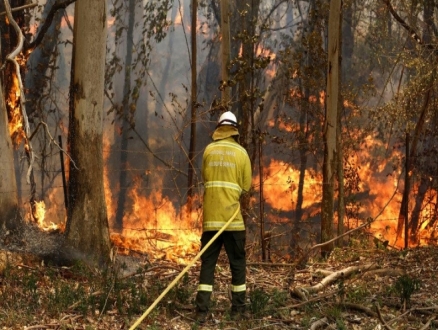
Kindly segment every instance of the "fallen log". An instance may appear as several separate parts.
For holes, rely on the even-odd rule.
[[[340,279],[344,279],[350,276],[355,273],[361,272],[362,273],[368,271],[373,270],[377,268],[377,264],[368,264],[360,266],[351,266],[346,268],[339,271],[334,272],[323,278],[320,282],[313,286],[305,287],[296,287],[290,288],[290,295],[298,297],[302,300],[308,300],[309,294],[318,292]]]

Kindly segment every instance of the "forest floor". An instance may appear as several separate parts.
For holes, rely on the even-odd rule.
[[[193,300],[196,294],[197,279],[199,272],[199,262],[189,269],[179,282],[138,325],[137,329],[359,329],[438,329],[438,247],[421,247],[404,250],[391,249],[379,244],[375,245],[367,241],[356,243],[341,249],[335,249],[327,260],[311,257],[299,270],[294,264],[266,263],[248,260],[247,273],[248,300],[247,317],[237,322],[231,320],[229,316],[230,304],[228,290],[231,278],[226,255],[222,252],[216,271],[215,284],[211,312],[206,324],[200,325],[194,321]],[[102,273],[80,263],[70,267],[59,267],[48,264],[28,251],[13,249],[4,239],[0,239],[0,329],[130,329],[167,286],[186,266],[164,260],[151,260],[149,256],[136,253],[118,256],[112,268]]]

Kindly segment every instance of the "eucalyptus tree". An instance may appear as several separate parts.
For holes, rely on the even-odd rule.
[[[327,51],[328,55],[327,72],[327,108],[324,126],[324,148],[323,179],[323,192],[321,210],[321,243],[331,240],[333,234],[332,231],[334,214],[335,186],[335,181],[338,165],[339,158],[337,155],[339,146],[337,137],[339,120],[338,119],[340,103],[341,60],[341,34],[342,0],[331,0],[330,5],[328,27],[328,44]],[[333,247],[330,243],[322,247],[322,253],[325,257],[332,251]]]
[[[187,214],[190,218],[191,216],[193,206],[194,188],[194,177],[196,173],[195,165],[196,149],[196,144],[197,136],[196,132],[197,122],[197,111],[198,105],[197,98],[198,94],[197,85],[197,36],[198,0],[192,0],[191,7],[191,82],[190,123],[190,138],[188,156],[188,180],[187,185],[188,189],[187,194]]]
[[[70,84],[70,98],[68,143],[72,160],[69,178],[69,204],[65,235],[65,240],[60,252],[61,258],[69,260],[83,260],[93,265],[100,266],[106,265],[110,260],[111,247],[107,214],[103,183],[103,156],[102,152],[103,140],[103,109],[107,21],[105,0],[90,1],[86,0],[77,0],[75,4],[75,18],[73,42],[72,78]]]

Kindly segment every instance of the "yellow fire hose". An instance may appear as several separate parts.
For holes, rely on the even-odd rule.
[[[200,257],[205,251],[231,223],[237,215],[240,209],[240,203],[237,203],[237,208],[233,215],[228,221],[213,237],[202,249],[194,258],[181,272],[167,287],[161,294],[150,306],[143,314],[128,330],[134,330],[146,317],[175,285],[189,269]]]

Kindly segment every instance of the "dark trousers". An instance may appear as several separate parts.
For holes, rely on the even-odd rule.
[[[196,298],[196,304],[197,310],[203,312],[208,311],[209,307],[212,288],[214,281],[214,273],[216,265],[222,246],[224,246],[229,260],[232,277],[232,302],[232,310],[242,312],[245,308],[245,303],[246,289],[245,285],[246,277],[245,231],[224,231],[208,248],[201,257],[201,267],[199,281],[199,286]],[[207,231],[202,234],[201,241],[201,249],[206,245],[217,232],[215,231]]]

